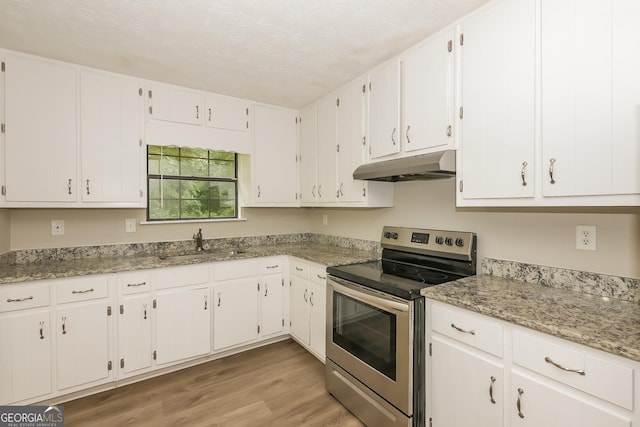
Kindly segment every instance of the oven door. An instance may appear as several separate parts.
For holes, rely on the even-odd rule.
[[[326,354],[329,359],[410,417],[413,411],[412,393],[413,363],[412,327],[413,313],[410,302],[330,275],[327,280],[327,343]]]

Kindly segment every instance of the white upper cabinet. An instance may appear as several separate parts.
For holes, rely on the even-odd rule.
[[[461,103],[459,111],[461,160],[458,164],[459,195],[458,204],[463,206],[466,199],[499,198],[525,198],[534,196],[535,84],[536,0],[499,0],[460,21],[460,59]]]
[[[400,63],[395,59],[371,72],[369,76],[369,137],[370,149],[369,156],[371,160],[400,152]]]
[[[454,42],[454,27],[448,27],[411,50],[401,56],[402,82],[402,134],[401,147],[402,151],[412,154],[417,154],[450,148],[455,148],[453,131],[454,87],[454,50],[457,46]]]
[[[640,59],[637,54],[640,44],[640,2],[633,0],[595,0],[585,1],[563,0],[543,0],[542,5],[541,51],[542,55],[542,155],[543,196],[578,196],[640,193],[640,116],[637,111],[640,100]]]
[[[147,92],[149,105],[148,110],[151,119],[157,120],[199,125],[203,123],[204,97],[202,93],[183,88],[168,86],[157,84],[151,84]]]
[[[47,61],[19,56],[7,56],[5,64],[5,198],[6,202],[37,202],[54,204],[59,202],[68,203],[78,201],[77,164],[77,74],[75,69]]]
[[[253,171],[250,190],[253,202],[257,205],[284,206],[298,206],[297,153],[297,111],[289,109],[268,106],[256,105],[254,109],[254,140]]]
[[[143,188],[147,187],[144,179],[146,149],[142,144],[142,87],[139,81],[87,71],[81,71],[80,78],[81,171],[81,195],[83,202],[102,202],[130,204],[134,206],[146,206]]]
[[[299,150],[300,154],[299,159],[300,197],[301,205],[315,204],[317,200],[317,155],[316,151],[317,143],[317,105],[313,104],[301,110],[300,115],[300,146]]]
[[[337,135],[336,131],[337,121],[337,113],[336,109],[337,97],[334,92],[318,101],[317,106],[317,148],[316,152],[317,160],[317,189],[316,187],[317,201],[320,203],[335,203],[337,200],[337,187],[336,183],[337,165]]]
[[[366,83],[365,79],[359,79],[344,87],[338,91],[337,114],[337,197],[340,202],[360,202],[365,201],[367,181],[353,180],[353,173],[356,168],[364,163],[366,142],[365,133],[366,116],[365,115]]]
[[[221,95],[211,94],[207,94],[205,98],[205,111],[204,122],[206,126],[240,132],[248,132],[249,128],[249,110],[250,106],[247,101],[239,99],[226,97]]]

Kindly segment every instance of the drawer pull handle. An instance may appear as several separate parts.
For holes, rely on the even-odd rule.
[[[518,412],[518,414],[520,418],[524,418],[524,415],[521,410],[521,397],[524,392],[523,389],[519,388],[517,389],[518,393],[517,404],[516,404]]]
[[[492,404],[496,404],[496,402],[493,396],[493,387],[496,380],[497,379],[493,376],[491,376],[490,379],[491,380],[489,390],[490,401]]]
[[[73,294],[81,294],[93,292],[95,290],[92,288],[89,289],[76,291],[77,290],[73,290],[72,293]]]
[[[7,299],[8,304],[9,303],[14,302],[22,302],[26,301],[31,300],[35,297],[31,296],[29,296],[29,297],[14,299]]]
[[[585,371],[581,369],[575,369],[567,368],[555,362],[549,357],[548,356],[543,360],[548,363],[562,370],[569,372],[577,373],[578,374],[583,376],[587,375]]]
[[[452,322],[451,327],[454,329],[458,331],[463,333],[467,333],[475,336],[475,330],[467,330],[460,328],[453,323]]]
[[[43,330],[45,322],[43,321],[41,321],[39,322],[40,326],[40,330],[39,328],[40,335],[40,339],[43,340],[45,338],[43,334]]]
[[[267,269],[271,269],[278,268],[279,266],[277,263],[276,265],[268,266],[266,266]]]
[[[304,269],[303,268],[295,267],[297,271],[303,271]]]
[[[319,274],[317,274],[317,278],[324,280],[326,280],[326,276],[323,276]]]
[[[137,283],[131,284],[132,283],[127,284],[127,287],[137,287],[146,285],[146,281],[144,282]]]

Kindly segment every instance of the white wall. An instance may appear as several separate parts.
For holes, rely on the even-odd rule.
[[[257,235],[296,233],[308,231],[309,225],[309,217],[307,211],[302,209],[244,208],[242,212],[247,221],[167,224],[137,225],[137,231],[133,233],[125,233],[125,218],[136,218],[138,222],[145,220],[146,211],[142,209],[16,209],[10,210],[10,238],[12,250],[41,248],[48,248],[127,243],[187,240],[201,227],[205,239]],[[65,220],[65,234],[60,236],[51,236],[51,219]],[[0,232],[0,245],[2,241]]]
[[[478,233],[479,258],[490,257],[630,277],[640,278],[640,208],[473,209],[455,208],[455,181],[451,179],[437,181],[396,183],[394,208],[367,210],[360,209],[340,210],[313,209],[311,215],[311,232],[373,240],[379,240],[383,224],[425,228],[471,231]],[[597,229],[597,252],[575,250],[575,225],[595,225]],[[328,214],[328,226],[322,226],[322,214]]]

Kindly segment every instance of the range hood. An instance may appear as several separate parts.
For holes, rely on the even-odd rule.
[[[427,180],[451,178],[455,176],[455,169],[456,159],[454,149],[445,151],[395,159],[365,164],[358,167],[353,174],[353,179],[391,182],[417,180]]]

